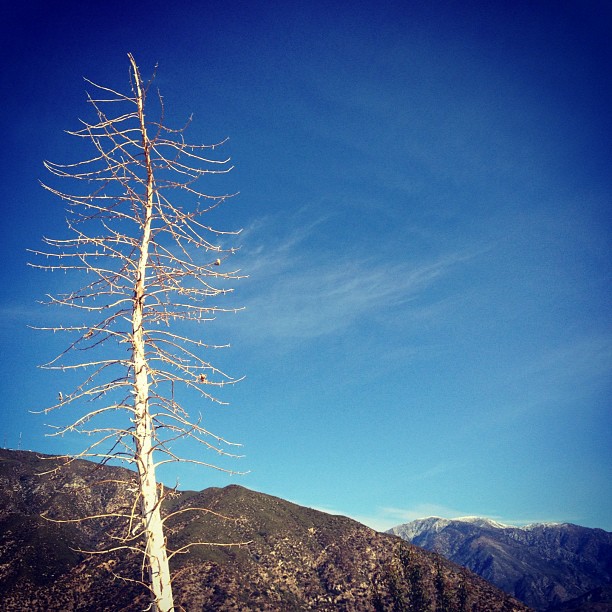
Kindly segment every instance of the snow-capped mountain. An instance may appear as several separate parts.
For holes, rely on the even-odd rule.
[[[438,533],[446,528],[454,522],[460,522],[484,528],[498,528],[502,529],[509,526],[487,518],[469,516],[452,519],[447,519],[433,516],[427,518],[419,519],[391,529],[389,532],[400,536],[404,539],[411,541],[422,534],[434,533]],[[401,530],[401,533],[395,530]]]
[[[486,518],[466,517],[451,519],[428,517],[395,527],[388,532],[429,550],[437,552],[458,564],[463,565],[534,608],[541,610],[560,609],[561,604],[577,598],[584,602],[588,592],[599,592],[612,583],[612,533],[565,523],[538,523],[520,527],[506,525]],[[612,609],[612,601],[609,608],[590,608],[583,602],[573,610]]]

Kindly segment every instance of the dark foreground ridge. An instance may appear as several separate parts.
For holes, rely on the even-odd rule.
[[[322,610],[371,611],[380,610],[470,612],[522,611],[528,608],[479,577],[437,555],[411,545],[394,536],[379,533],[348,518],[320,512],[235,485],[196,492],[177,493],[165,507],[166,514],[192,505],[229,517],[230,521],[206,511],[181,513],[169,521],[169,549],[176,550],[190,541],[234,544],[248,541],[248,545],[224,547],[203,544],[173,558],[175,602],[185,610],[266,610],[273,611]],[[40,517],[43,513],[55,520],[124,510],[131,497],[132,472],[118,467],[102,467],[86,461],[76,461],[54,474],[38,475],[56,461],[30,452],[0,450],[0,610],[39,611],[136,611],[148,608],[148,593],[136,581],[140,576],[140,558],[129,551],[94,556],[80,551],[112,547],[121,531],[117,519],[101,519],[57,524]]]

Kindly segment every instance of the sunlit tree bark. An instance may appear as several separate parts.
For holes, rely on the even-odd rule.
[[[233,249],[226,244],[234,233],[214,230],[201,217],[231,196],[210,196],[198,186],[202,178],[231,171],[228,159],[214,159],[214,150],[221,145],[190,145],[184,141],[184,129],[172,130],[163,123],[163,101],[160,95],[155,97],[158,119],[149,119],[148,86],[144,84],[133,56],[129,55],[132,92],[128,95],[91,83],[98,95],[88,97],[98,119],[69,134],[88,141],[95,151],[89,159],[68,165],[44,163],[54,176],[85,184],[84,194],[43,186],[64,201],[69,211],[68,225],[73,235],[65,239],[44,238],[48,250],[33,252],[47,261],[30,264],[41,269],[77,272],[92,279],[79,288],[50,298],[50,303],[68,307],[77,312],[69,324],[42,328],[69,333],[72,337],[67,349],[43,367],[65,371],[83,371],[83,380],[71,391],[58,393],[58,402],[43,412],[49,412],[74,403],[88,407],[68,425],[56,428],[52,436],[77,431],[94,436],[90,445],[76,456],[106,461],[119,459],[133,466],[137,474],[134,508],[138,514],[126,513],[127,529],[118,547],[137,549],[145,555],[147,572],[142,581],[151,589],[152,609],[162,612],[174,610],[169,563],[172,552],[167,550],[161,506],[165,494],[156,477],[156,466],[170,461],[186,461],[222,469],[214,464],[180,456],[170,446],[179,438],[190,438],[223,455],[237,456],[226,450],[233,444],[209,431],[181,404],[179,388],[195,389],[207,399],[221,403],[213,389],[237,381],[211,364],[206,357],[207,349],[223,348],[186,332],[184,322],[202,323],[214,318],[218,312],[237,309],[219,307],[213,300],[231,291],[227,280],[241,278],[238,270],[226,270]]]

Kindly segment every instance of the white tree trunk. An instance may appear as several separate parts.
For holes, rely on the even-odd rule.
[[[149,408],[148,366],[146,361],[143,322],[143,317],[146,292],[145,282],[148,262],[153,204],[153,176],[150,155],[150,146],[147,135],[144,117],[144,97],[138,69],[130,55],[134,71],[136,85],[138,106],[147,174],[144,222],[134,297],[132,317],[133,356],[135,403],[135,425],[136,461],[138,468],[141,503],[141,516],[145,533],[146,553],[152,599],[153,612],[171,612],[174,608],[166,543],[160,509],[161,501],[158,492],[153,454],[153,424]]]

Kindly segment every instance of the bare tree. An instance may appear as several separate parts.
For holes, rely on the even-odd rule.
[[[228,159],[214,159],[214,150],[221,145],[188,145],[184,139],[185,128],[175,130],[164,125],[164,102],[159,94],[153,97],[156,119],[148,117],[152,111],[148,98],[151,82],[144,84],[134,58],[130,53],[131,94],[126,95],[88,81],[98,93],[88,98],[97,119],[68,134],[84,140],[94,149],[91,158],[67,165],[44,162],[51,174],[85,186],[83,195],[42,185],[67,205],[70,236],[65,239],[43,238],[48,250],[33,252],[48,259],[32,266],[46,270],[69,271],[86,277],[84,285],[57,296],[49,296],[51,304],[66,306],[75,311],[70,324],[41,328],[72,335],[67,349],[43,367],[55,370],[84,372],[73,390],[59,394],[56,402],[45,413],[76,403],[87,407],[67,426],[56,427],[53,436],[75,431],[93,435],[93,442],[78,455],[66,458],[93,458],[105,462],[119,459],[135,467],[137,475],[138,528],[127,531],[122,546],[140,550],[145,554],[153,610],[166,612],[174,609],[170,574],[161,505],[165,494],[156,477],[156,468],[162,463],[182,461],[217,467],[213,464],[180,456],[170,446],[176,439],[192,439],[220,454],[235,456],[226,449],[233,444],[211,432],[184,407],[185,388],[195,390],[206,399],[221,403],[214,389],[238,381],[208,362],[207,349],[221,348],[189,333],[185,324],[212,320],[218,312],[237,309],[219,307],[214,299],[232,291],[227,280],[240,278],[239,270],[226,270],[228,257],[236,250],[226,244],[236,232],[218,231],[206,223],[201,217],[224,202],[230,195],[210,196],[198,185],[202,178],[231,171]]]

